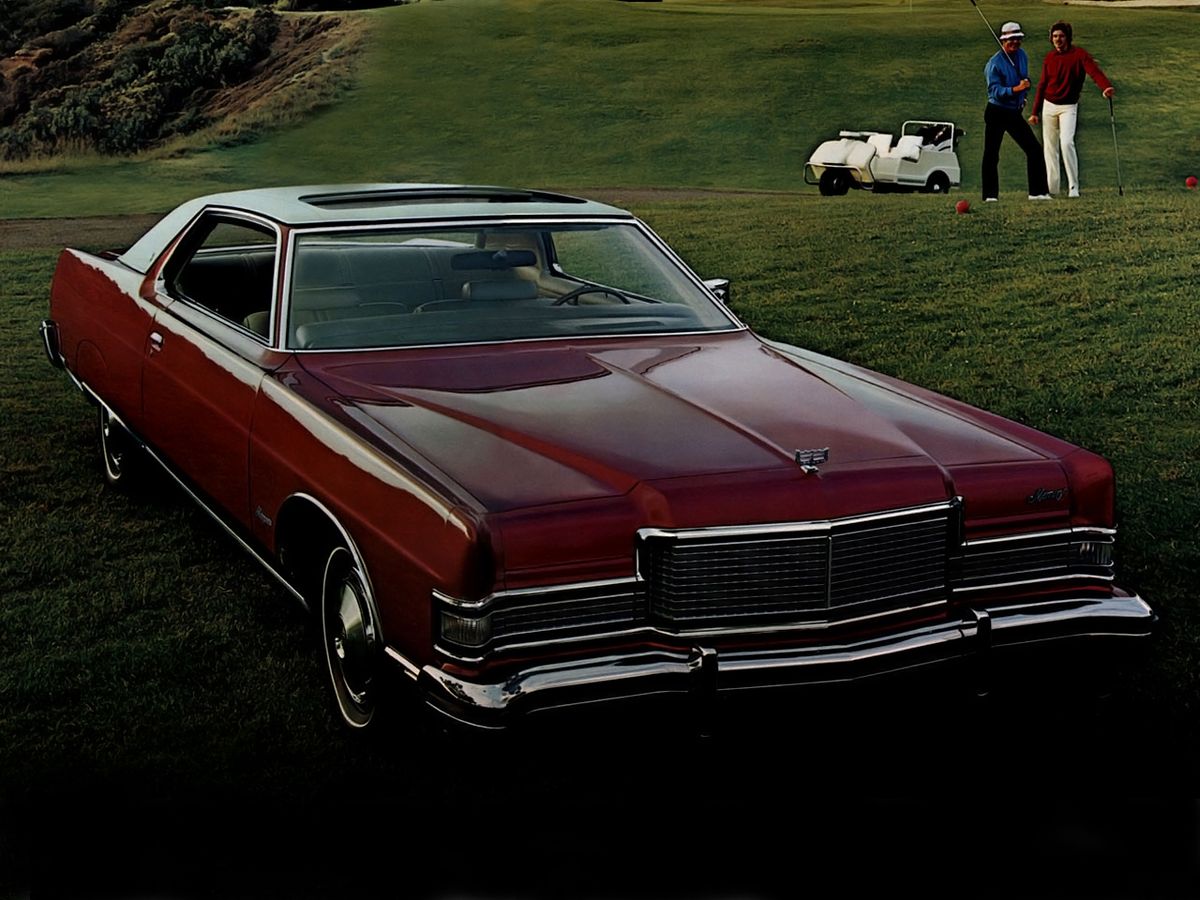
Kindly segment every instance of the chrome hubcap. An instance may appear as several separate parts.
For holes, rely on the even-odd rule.
[[[109,471],[110,477],[119,478],[121,474],[122,460],[123,455],[118,446],[113,446],[119,439],[111,415],[102,407],[100,412],[101,426],[102,447],[104,462]]]
[[[367,590],[361,575],[350,552],[344,547],[332,551],[325,572],[322,616],[327,660],[336,696],[344,718],[353,726],[362,727],[370,722],[374,711],[373,676],[377,663],[377,631]]]
[[[370,683],[371,658],[374,647],[374,631],[368,617],[364,612],[364,606],[353,572],[341,582],[335,626],[332,630],[334,653],[338,661],[342,678],[351,697],[359,705],[365,704]]]

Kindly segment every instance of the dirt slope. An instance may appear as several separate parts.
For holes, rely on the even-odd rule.
[[[0,159],[16,160],[82,150],[121,154],[178,146],[181,137],[189,145],[242,139],[264,129],[287,123],[334,99],[351,78],[365,28],[357,18],[325,13],[281,13],[261,8],[203,8],[191,0],[152,0],[109,21],[96,12],[76,25],[32,37],[22,48],[0,61]]]

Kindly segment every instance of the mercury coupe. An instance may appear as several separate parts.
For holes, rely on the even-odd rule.
[[[1139,596],[1114,585],[1114,480],[1109,462],[1083,448],[894,378],[756,335],[730,310],[728,281],[701,279],[642,220],[616,207],[555,193],[495,187],[383,184],[269,188],[204,196],[178,206],[124,252],[61,252],[41,333],[46,353],[95,404],[104,476],[116,486],[136,478],[140,467],[159,464],[316,618],[335,706],[347,726],[366,729],[398,695],[397,679],[447,720],[484,729],[643,701],[707,714],[759,698],[785,711],[799,689],[919,672],[944,680],[981,677],[997,660],[1065,654],[1070,647],[1138,647],[1151,632],[1155,614]]]

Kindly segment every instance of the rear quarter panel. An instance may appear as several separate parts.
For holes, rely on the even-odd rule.
[[[141,427],[141,370],[147,339],[157,305],[144,295],[146,276],[114,261],[73,249],[64,249],[60,255],[51,285],[50,316],[58,323],[62,355],[69,370],[133,427]]]

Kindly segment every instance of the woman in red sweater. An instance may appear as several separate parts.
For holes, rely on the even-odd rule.
[[[1060,189],[1060,157],[1067,174],[1069,197],[1079,197],[1078,160],[1074,142],[1078,116],[1078,103],[1086,74],[1092,78],[1107,98],[1115,94],[1115,88],[1087,51],[1072,44],[1073,34],[1071,24],[1059,20],[1050,28],[1050,39],[1054,49],[1044,58],[1029,123],[1035,125],[1041,120],[1043,129],[1043,146],[1050,193],[1057,194]]]

